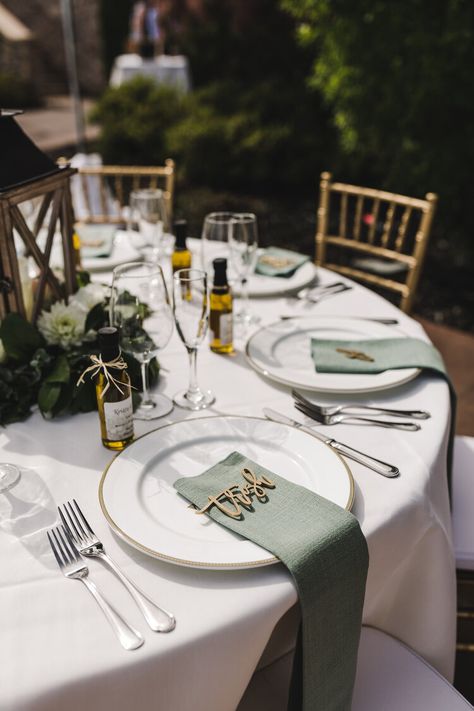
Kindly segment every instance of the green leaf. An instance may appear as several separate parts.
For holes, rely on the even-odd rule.
[[[96,331],[105,325],[107,320],[105,311],[102,303],[98,303],[90,310],[87,316],[85,326],[85,330],[86,334],[91,329]]]
[[[44,383],[57,384],[68,383],[71,375],[69,364],[66,355],[60,355],[56,360],[53,366],[51,373],[45,378]]]
[[[21,361],[28,361],[34,353],[42,344],[42,338],[38,330],[18,313],[11,313],[4,318],[0,326],[0,337],[8,357]]]
[[[43,415],[52,415],[52,413],[61,393],[61,385],[58,383],[52,383],[44,381],[41,386],[38,395],[38,405]]]

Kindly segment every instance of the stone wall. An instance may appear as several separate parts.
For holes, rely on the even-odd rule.
[[[2,0],[3,5],[19,18],[33,34],[32,49],[33,59],[32,78],[40,94],[44,95],[63,94],[68,93],[68,85],[60,0]],[[99,5],[99,0],[71,0],[74,16],[78,70],[81,89],[84,95],[96,95],[104,88],[105,80],[102,56]]]

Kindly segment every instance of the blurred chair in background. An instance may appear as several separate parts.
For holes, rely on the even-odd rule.
[[[405,313],[410,311],[423,264],[437,198],[436,194],[428,193],[425,200],[407,197],[393,193],[341,183],[333,183],[331,174],[325,171],[321,176],[319,206],[317,216],[316,249],[316,264],[338,272],[349,277],[397,294],[401,298],[400,307]],[[338,256],[333,262],[333,253]]]
[[[120,166],[93,164],[85,164],[73,159],[71,164],[78,169],[78,173],[71,182],[71,190],[76,219],[89,224],[119,224],[125,221],[123,208],[127,206],[131,191],[143,188],[162,188],[167,214],[167,224],[165,230],[169,229],[172,223],[175,171],[175,165],[173,160],[167,159],[164,166]]]

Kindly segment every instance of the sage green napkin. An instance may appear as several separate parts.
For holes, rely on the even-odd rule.
[[[275,482],[275,488],[265,488],[266,496],[264,502],[253,496],[251,507],[243,507],[239,518],[231,518],[214,506],[207,512],[215,521],[261,546],[279,558],[293,576],[299,596],[302,620],[300,653],[296,653],[288,708],[297,711],[349,711],[355,673],[368,562],[367,544],[356,519],[352,514],[320,496],[275,474],[237,452],[233,452],[224,459],[199,476],[179,479],[173,484],[180,494],[200,508],[206,506],[210,497],[237,483],[240,487],[246,484],[241,472],[246,466],[260,479],[262,475]]]
[[[377,339],[348,341],[311,338],[311,353],[317,372],[374,374],[393,369],[419,368],[425,372],[438,374],[446,380],[450,390],[451,416],[450,431],[448,445],[448,455],[447,468],[449,489],[451,486],[452,455],[454,439],[456,412],[456,394],[446,370],[441,354],[433,345],[419,339],[407,337],[403,338]]]
[[[293,251],[274,247],[270,247],[265,249],[258,259],[255,270],[257,274],[274,277],[280,277],[289,278],[305,263],[311,258]]]

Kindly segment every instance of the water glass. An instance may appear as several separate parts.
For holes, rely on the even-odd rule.
[[[173,315],[162,270],[157,263],[142,261],[126,263],[114,269],[110,305],[110,323],[119,329],[122,350],[134,356],[140,362],[142,381],[142,400],[134,415],[135,419],[152,420],[168,414],[173,408],[172,400],[161,394],[150,395],[148,387],[148,367],[151,360],[169,342],[173,329]]]
[[[147,259],[158,261],[161,255],[163,238],[166,221],[166,207],[162,190],[151,188],[132,191],[130,195],[130,206],[129,231],[133,243]]]
[[[240,311],[236,313],[235,320],[243,324],[254,324],[260,321],[259,317],[249,311],[248,288],[248,280],[255,268],[258,256],[258,240],[257,217],[252,213],[235,213],[230,220],[228,234],[231,264],[240,282],[241,304]]]

